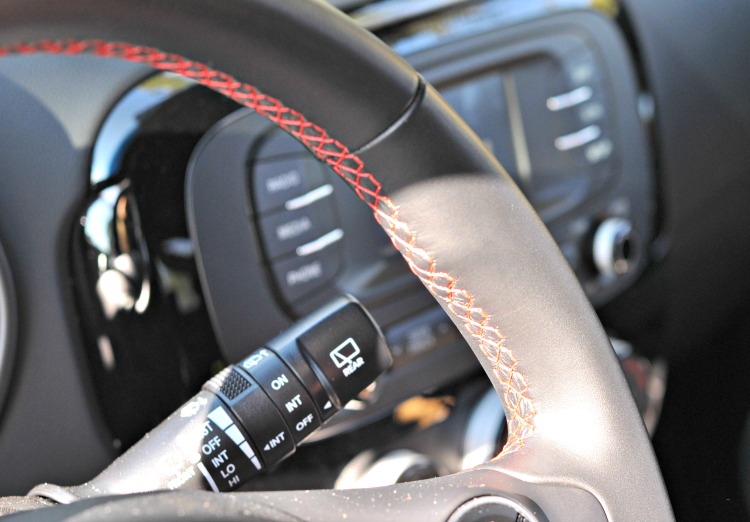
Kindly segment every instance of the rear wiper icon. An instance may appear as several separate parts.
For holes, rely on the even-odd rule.
[[[349,338],[330,352],[330,356],[337,368],[343,368],[351,364],[360,353],[360,350],[353,338]]]

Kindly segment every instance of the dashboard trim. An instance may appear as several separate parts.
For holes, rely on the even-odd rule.
[[[17,317],[15,292],[10,271],[10,267],[3,249],[0,244],[0,414],[2,414],[11,379],[11,372],[15,356],[16,333]]]

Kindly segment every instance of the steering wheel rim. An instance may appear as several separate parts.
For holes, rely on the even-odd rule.
[[[460,328],[502,399],[509,425],[509,442],[501,455],[467,474],[503,473],[531,483],[578,488],[595,496],[609,520],[671,519],[671,509],[651,446],[607,338],[585,295],[540,220],[499,164],[429,85],[384,45],[333,8],[314,0],[235,0],[132,0],[125,5],[117,0],[1,0],[0,5],[0,55],[36,53],[89,54],[135,61],[186,75],[256,110],[298,138],[320,159],[351,184],[359,197],[368,204],[412,269]]]

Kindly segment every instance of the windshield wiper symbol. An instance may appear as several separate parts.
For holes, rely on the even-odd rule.
[[[349,338],[336,348],[330,352],[330,356],[337,368],[343,368],[349,364],[360,354],[360,350],[353,338]]]
[[[347,377],[353,373],[358,368],[364,364],[364,360],[360,355],[360,349],[353,338],[349,338],[330,352],[330,357],[338,369],[341,369],[343,374]]]

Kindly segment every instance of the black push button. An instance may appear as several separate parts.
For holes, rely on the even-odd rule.
[[[354,303],[349,303],[328,318],[304,333],[298,340],[299,346],[322,372],[342,405],[354,398],[370,383],[392,365],[392,357],[380,332],[361,306]]]
[[[226,373],[222,372],[208,382],[206,388],[215,393],[224,400],[254,443],[262,460],[266,466],[270,467],[292,454],[295,449],[292,433],[288,428],[280,412],[260,387],[249,378],[237,370]]]
[[[267,349],[260,349],[241,362],[239,366],[248,373],[263,389],[280,411],[292,433],[294,441],[298,443],[318,428],[321,422],[313,402],[305,388],[296,376],[276,354]]]
[[[274,259],[284,255],[292,253],[301,245],[314,241],[335,228],[335,221],[329,197],[323,199],[293,211],[285,210],[262,217],[259,223],[264,245],[270,259]]]
[[[337,245],[331,245],[310,255],[281,260],[273,263],[272,268],[280,292],[287,302],[294,302],[329,283],[334,277],[339,268],[339,250]]]
[[[257,162],[253,168],[253,180],[252,187],[255,205],[258,212],[263,213],[272,209],[282,207],[286,201],[306,193],[324,183],[322,168],[317,162],[310,158],[301,156]]]

